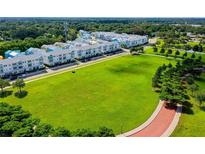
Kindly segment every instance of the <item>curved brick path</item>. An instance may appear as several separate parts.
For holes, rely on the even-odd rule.
[[[152,116],[143,124],[137,128],[126,133],[120,135],[118,136],[135,137],[151,137],[170,136],[171,134],[174,130],[177,125],[179,118],[181,114],[182,107],[180,106],[176,107],[178,108],[172,109],[166,108],[163,101],[160,101],[159,105],[158,106]]]
[[[162,136],[167,129],[168,129],[172,122],[174,118],[176,113],[176,109],[169,109],[167,108],[163,105],[161,109],[157,115],[151,123],[146,127],[140,131],[135,133],[129,136],[132,137],[158,137]]]

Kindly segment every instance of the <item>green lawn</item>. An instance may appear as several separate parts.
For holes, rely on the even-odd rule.
[[[164,58],[146,56],[140,55],[142,56],[126,56],[77,70],[76,73],[67,72],[62,74],[50,77],[33,82],[27,83],[25,90],[28,90],[28,95],[23,98],[17,98],[12,95],[0,100],[15,105],[22,105],[24,110],[30,111],[34,117],[40,118],[44,122],[58,126],[63,126],[71,130],[82,128],[89,128],[94,130],[101,126],[105,126],[113,129],[116,134],[130,130],[141,124],[147,120],[155,109],[159,101],[158,94],[152,91],[151,79],[158,66],[170,62]]]
[[[160,54],[160,52],[161,48],[158,48],[158,52],[156,53],[154,53],[153,48],[150,46],[146,47],[146,49],[144,51],[144,53],[149,54],[153,54],[164,55],[166,54]],[[205,61],[205,54],[201,54],[195,53],[196,57],[201,56],[203,61]],[[172,52],[171,56],[174,57],[175,55],[176,49],[172,49],[173,52]],[[182,56],[185,52],[186,51],[180,51],[180,55],[178,56]],[[190,53],[186,54],[189,55],[186,57],[191,57],[192,55],[192,53]],[[165,49],[165,53],[166,53],[168,49]]]
[[[199,42],[187,42],[187,44],[188,44],[192,47],[196,45],[199,45]]]
[[[205,137],[205,110],[200,109],[197,101],[193,98],[191,98],[191,103],[193,106],[189,112],[187,113],[189,114],[182,114],[181,118],[180,116],[180,121],[177,127],[172,135],[173,136],[177,136],[195,137],[193,136],[200,137]],[[204,91],[205,93],[205,73],[197,82],[197,83],[200,87],[200,91]]]

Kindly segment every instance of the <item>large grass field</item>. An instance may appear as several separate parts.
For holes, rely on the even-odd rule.
[[[15,105],[22,105],[24,110],[31,112],[33,116],[39,118],[44,122],[57,126],[63,126],[71,130],[74,130],[80,128],[88,128],[95,130],[101,126],[105,126],[113,129],[116,134],[130,130],[146,121],[155,109],[159,101],[158,94],[152,91],[151,79],[157,68],[164,63],[169,63],[169,61],[164,58],[146,56],[140,55],[142,56],[126,56],[77,70],[75,73],[69,72],[35,81],[26,84],[25,90],[28,91],[28,95],[23,98],[17,98],[13,95],[12,95],[0,100]]]
[[[178,136],[195,137],[193,136],[200,137],[205,136],[205,108],[200,109],[199,105],[195,98],[191,98],[191,100],[190,101],[193,106],[191,107],[189,112],[187,113],[182,114],[181,118],[180,116],[180,121],[177,127],[172,135],[173,136]],[[197,82],[197,83],[200,87],[199,91],[201,91],[205,92],[205,73]]]

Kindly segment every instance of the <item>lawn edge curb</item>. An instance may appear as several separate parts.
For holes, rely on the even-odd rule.
[[[167,129],[161,136],[162,137],[169,137],[174,131],[178,124],[182,111],[182,105],[177,105],[176,113],[173,120],[172,121],[170,125]]]

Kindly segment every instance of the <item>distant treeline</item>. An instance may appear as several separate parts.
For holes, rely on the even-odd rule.
[[[72,17],[74,18],[68,17],[28,17],[0,17],[0,22],[8,22],[15,21],[13,22],[20,21],[32,21],[41,22],[56,21],[60,22],[64,21],[71,22],[88,22],[107,23],[159,23],[176,24],[205,24],[205,18],[157,18],[159,17],[153,18],[117,18],[113,17],[109,18],[101,18],[83,17]]]
[[[79,29],[90,31],[113,31],[119,33],[123,33],[143,35],[156,36],[172,36],[175,38],[179,38],[179,35],[186,35],[186,32],[190,32],[196,34],[205,34],[205,26],[201,26],[197,27],[189,24],[205,24],[205,19],[201,18],[138,18],[0,18],[0,54],[4,55],[5,50],[18,49],[24,50],[30,47],[39,47],[43,44],[50,44],[56,41],[65,41],[64,23],[66,22],[68,26],[67,32],[67,36],[68,40],[74,40],[77,36]],[[179,25],[173,25],[177,23]]]
[[[52,44],[56,42],[62,41],[63,39],[63,38],[59,36],[60,37],[50,37],[40,36],[34,39],[32,38],[27,38],[23,40],[16,40],[0,42],[0,55],[3,55],[4,56],[5,51],[10,50],[19,50],[24,51],[31,47],[34,47],[39,48],[44,44]]]

